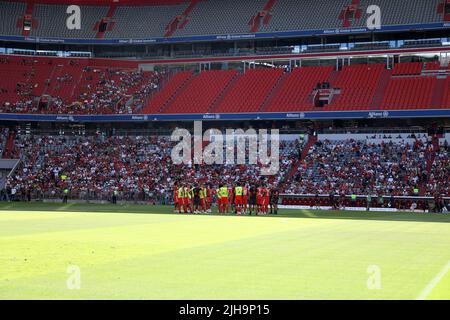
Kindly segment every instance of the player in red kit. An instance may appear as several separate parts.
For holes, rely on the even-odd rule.
[[[263,191],[264,193],[263,206],[263,210],[264,214],[268,214],[269,210],[269,200],[270,202],[269,193],[270,193],[268,188],[266,187],[265,186]]]
[[[173,188],[173,195],[174,209],[174,213],[176,213],[179,206],[178,197],[178,186],[176,183]]]
[[[263,189],[262,185],[258,185],[257,190],[257,214],[260,213],[262,213],[263,204],[264,192],[264,187]]]

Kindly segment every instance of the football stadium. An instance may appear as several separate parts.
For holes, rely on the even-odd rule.
[[[450,300],[450,0],[201,0],[0,0],[0,300],[230,300]]]

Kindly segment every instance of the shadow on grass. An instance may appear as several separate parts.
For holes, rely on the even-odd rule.
[[[117,213],[140,214],[163,214],[180,215],[173,213],[173,206],[156,206],[152,205],[120,204],[116,205],[108,204],[79,204],[71,203],[67,204],[57,203],[29,202],[0,202],[0,214],[3,212],[26,211],[43,211],[56,212],[79,213],[83,212],[94,213]],[[389,221],[439,222],[450,223],[450,214],[422,213],[396,212],[378,212],[356,211],[347,211],[315,210],[280,210],[279,215],[250,216],[253,217],[264,218],[268,217],[275,218],[293,218],[316,219],[339,219],[362,220]],[[204,216],[225,216],[217,213],[213,213]],[[227,216],[236,216],[231,214],[226,215]]]

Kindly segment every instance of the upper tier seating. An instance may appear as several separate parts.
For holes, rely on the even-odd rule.
[[[31,29],[30,36],[45,37],[81,38],[95,38],[97,31],[95,28],[96,23],[100,21],[108,13],[108,6],[83,6],[81,11],[82,15],[81,26],[81,30],[69,30],[66,25],[66,21],[68,14],[66,13],[67,5],[57,5],[35,4],[33,12],[33,18],[37,19],[38,27],[35,29]]]
[[[196,2],[189,10],[188,16],[183,16],[190,3],[189,1],[169,5],[123,6],[119,4],[109,19],[114,25],[104,33],[104,38],[139,39],[151,37],[248,34],[252,28],[252,18],[263,10],[268,0],[241,1],[237,0],[208,0]],[[342,11],[351,4],[351,0],[276,0],[273,4],[268,15],[269,19],[256,28],[257,32],[267,32],[309,30],[329,30],[343,27],[343,22],[340,18]],[[69,38],[95,38],[97,34],[96,26],[108,14],[109,6],[82,6],[82,30],[68,30],[66,26],[67,13],[67,5],[35,4],[31,13],[36,23],[30,32],[30,36]],[[374,4],[382,8],[382,25],[421,24],[443,22],[443,17],[437,9],[442,0],[417,0],[413,1],[387,0],[361,0],[356,9],[363,14],[349,23],[351,27],[365,27],[367,17],[365,13],[368,6]],[[24,16],[26,4],[0,1],[0,35],[22,35],[22,30],[18,26],[19,19]],[[167,27],[178,19],[180,25],[167,34]]]
[[[181,5],[169,6],[152,6],[151,8],[131,7],[125,7],[119,6],[116,10],[113,21],[115,22],[114,28],[110,31],[105,33],[105,38],[128,39],[133,37],[138,38],[160,37],[164,35],[166,27],[173,18],[178,15],[181,14],[186,6],[186,4]]]
[[[366,27],[366,17],[365,13],[369,5],[376,5],[381,8],[382,16],[382,25],[397,25],[406,24],[404,25],[419,23],[427,23],[442,22],[442,16],[438,14],[437,7],[442,0],[419,0],[413,1],[391,0],[361,0],[359,7],[363,13],[362,17],[352,23],[353,27]]]
[[[2,1],[0,4],[0,34],[7,35],[20,35],[23,31],[17,26],[18,20],[24,16],[26,5],[25,3],[17,2],[8,2]]]
[[[343,8],[349,4],[350,0],[335,0],[331,1],[323,0],[303,0],[300,2],[296,0],[279,0],[281,1],[276,1],[272,9],[273,16],[269,24],[262,27],[260,31],[276,32],[277,31],[310,30],[318,30],[332,28],[338,28],[342,26],[342,22],[338,19],[339,15]]]
[[[174,36],[186,36],[194,34],[199,35],[221,34],[248,33],[250,29],[249,22],[251,18],[257,11],[262,9],[267,0],[254,0],[250,1],[228,0],[220,1],[203,1],[199,2],[194,10],[189,16],[189,22],[181,29],[177,30]]]

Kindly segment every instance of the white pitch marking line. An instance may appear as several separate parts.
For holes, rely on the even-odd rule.
[[[425,300],[427,297],[450,269],[450,261],[448,261],[448,262],[443,268],[429,283],[416,299],[417,300]]]

